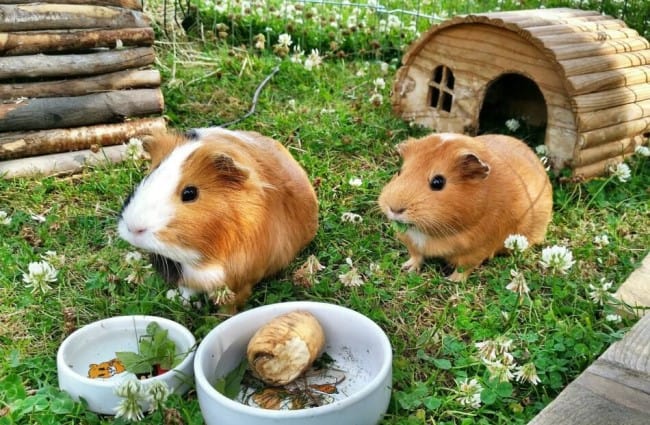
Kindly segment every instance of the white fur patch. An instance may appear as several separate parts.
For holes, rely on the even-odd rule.
[[[413,244],[421,251],[423,251],[429,236],[423,233],[415,228],[412,227],[407,230],[406,234],[410,239]]]
[[[165,229],[176,213],[172,200],[176,195],[176,190],[181,178],[182,166],[191,153],[201,146],[202,142],[190,142],[176,148],[159,165],[153,172],[142,180],[136,189],[130,201],[123,211],[118,224],[118,230],[121,237],[131,244],[145,250],[163,255],[173,260],[184,263],[197,261],[201,254],[195,251],[171,245],[159,239],[158,232]]]
[[[452,133],[439,133],[438,136],[440,141],[443,142],[447,142],[456,139],[458,136],[456,134]]]
[[[209,127],[205,128],[197,128],[192,130],[196,133],[197,140],[200,140],[211,137],[217,137],[221,135],[228,135],[234,138],[250,143],[256,144],[258,143],[256,139],[252,137],[249,137],[246,133],[237,132],[220,127]]]
[[[199,268],[194,267],[187,265],[183,265],[182,273],[183,279],[183,283],[192,289],[207,291],[212,291],[217,288],[224,287],[225,285],[226,274],[224,268],[219,265]]]

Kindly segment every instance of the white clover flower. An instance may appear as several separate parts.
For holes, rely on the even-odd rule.
[[[130,251],[125,254],[124,258],[126,263],[130,265],[132,265],[138,263],[142,261],[143,257],[141,253],[136,251]]]
[[[295,99],[290,99],[288,102],[288,106],[290,109],[295,111],[296,107],[296,103],[297,104]]]
[[[170,394],[170,390],[168,386],[164,380],[156,379],[151,382],[147,389],[148,394],[152,405],[152,411],[162,407],[167,400]]]
[[[144,155],[143,141],[137,138],[130,138],[126,146],[126,155],[129,159],[134,160],[143,159]]]
[[[149,397],[140,382],[135,379],[130,379],[123,382],[113,390],[117,396],[122,398],[122,399],[115,409],[116,414],[115,417],[117,418],[121,417],[128,421],[139,421],[143,419],[144,413],[141,404],[146,402]]]
[[[564,274],[571,268],[574,263],[573,257],[571,252],[567,247],[555,245],[553,246],[544,248],[542,252],[542,258],[540,262],[541,268],[548,269],[553,272],[559,272]]]
[[[383,102],[383,96],[379,93],[373,93],[373,95],[369,98],[369,102],[374,105],[377,106],[381,105]]]
[[[384,89],[386,84],[384,79],[380,77],[373,81],[373,84],[375,88],[375,90],[382,90]]]
[[[308,71],[310,71],[314,68],[319,68],[322,63],[322,59],[319,53],[319,49],[312,49],[311,52],[307,58],[305,59],[304,66]]]
[[[344,286],[349,287],[357,287],[363,285],[363,279],[359,272],[357,268],[353,266],[353,262],[351,258],[347,256],[346,263],[350,266],[350,270],[344,274],[340,274],[338,277],[340,281]]]
[[[41,259],[42,259],[56,267],[56,266],[61,267],[65,262],[65,255],[58,255],[55,251],[49,250],[42,254],[41,255]]]
[[[593,242],[594,244],[600,248],[609,245],[610,242],[607,234],[602,234],[594,237]]]
[[[528,382],[533,385],[536,385],[541,382],[540,378],[537,374],[536,368],[533,362],[529,362],[521,366],[517,366],[514,375],[518,382]]]
[[[2,210],[0,210],[0,225],[8,225],[10,224],[12,220],[11,218],[6,211]]]
[[[589,296],[593,302],[599,305],[603,305],[609,300],[610,296],[609,291],[613,284],[613,281],[605,281],[605,278],[601,278],[599,287],[589,283],[589,290],[590,288]]]
[[[477,380],[478,379],[474,379],[468,380],[467,378],[458,382],[458,394],[456,398],[459,403],[464,406],[469,406],[473,408],[479,408],[481,404],[481,400],[480,395],[483,389],[483,388]]]
[[[357,187],[361,186],[363,182],[361,178],[355,177],[351,177],[348,182],[350,186]]]
[[[650,147],[640,145],[635,148],[635,153],[645,157],[650,157]]]
[[[365,69],[361,68],[355,73],[356,78],[357,77],[363,77],[367,74],[366,73]]]
[[[45,293],[52,288],[48,285],[51,283],[56,282],[58,272],[48,261],[42,261],[38,262],[33,262],[28,265],[28,273],[23,273],[22,281],[27,284],[25,287],[32,288],[31,292],[34,293],[38,292]]]
[[[483,361],[490,375],[490,380],[497,380],[501,382],[510,382],[514,377],[513,369],[515,369],[516,365],[513,361],[512,357],[508,352],[508,356],[503,356],[503,358],[499,360],[491,361],[483,359]]]
[[[528,248],[529,244],[528,239],[524,235],[518,234],[511,234],[505,239],[504,244],[505,248],[510,249],[508,250],[522,252]]]
[[[358,214],[350,212],[346,212],[342,214],[341,219],[342,222],[349,222],[355,224],[361,223],[363,220],[362,216]]]
[[[505,123],[506,126],[510,131],[515,132],[520,128],[520,124],[518,120],[513,118],[508,120]]]
[[[529,294],[529,288],[527,284],[526,280],[522,272],[520,272],[514,269],[511,269],[510,272],[512,279],[506,287],[506,289],[518,294],[520,298],[524,296]]]
[[[389,64],[386,62],[380,62],[380,71],[383,75],[384,74],[388,73],[389,68]]]
[[[509,355],[508,352],[512,344],[513,340],[503,336],[499,336],[492,340],[486,340],[473,344],[478,348],[480,357],[484,360],[490,360],[488,361],[496,360],[500,356]]]
[[[286,33],[284,33],[279,35],[278,41],[278,45],[284,47],[288,48],[287,49],[291,46],[293,42],[290,35]]]
[[[293,46],[293,51],[290,57],[290,62],[295,63],[301,64],[302,62],[302,58],[304,55],[304,51],[299,47],[301,46]]]
[[[631,175],[631,171],[628,165],[622,162],[615,166],[611,166],[609,170],[612,176],[616,177],[620,182],[625,183],[630,179]]]
[[[535,151],[538,155],[542,156],[546,156],[548,154],[548,150],[546,145],[542,144],[535,146]]]
[[[266,37],[261,32],[254,37],[255,44],[254,42],[254,48],[259,49],[257,50],[262,50],[265,48],[266,44]]]
[[[622,321],[622,317],[620,315],[616,314],[608,314],[605,316],[605,320],[609,322],[615,323],[619,323]]]

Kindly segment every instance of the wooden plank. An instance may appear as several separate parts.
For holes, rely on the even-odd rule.
[[[100,125],[25,132],[14,132],[0,133],[0,159],[2,160],[26,157],[45,154],[87,149],[93,146],[105,146],[123,143],[133,137],[145,134],[150,134],[155,130],[164,130],[166,125],[163,117],[156,118],[138,119],[116,124],[104,124]]]
[[[0,105],[0,131],[22,131],[73,127],[103,123],[121,122],[128,117],[138,117],[162,113],[164,102],[160,88],[155,89],[140,89],[116,91],[92,94],[83,96],[29,99],[16,103]]]
[[[130,9],[82,4],[64,4],[30,3],[18,5],[0,5],[0,31],[5,32],[36,30],[70,29],[109,28],[120,28],[151,27],[150,19],[142,12]]]
[[[65,3],[70,4],[99,5],[97,6],[113,6],[127,8],[129,9],[142,10],[142,0],[65,0]],[[10,5],[34,3],[34,0],[0,0],[0,4],[6,4]],[[38,0],[39,3],[62,3],[62,0]]]
[[[628,122],[633,122],[645,118],[650,118],[650,100],[645,100],[621,105],[606,109],[583,113],[578,111],[577,115],[578,121],[578,130],[581,132],[591,132],[600,129],[608,128],[618,125],[624,125]]]
[[[642,85],[650,82],[650,65],[645,65],[627,69],[623,73],[619,70],[609,70],[601,72],[583,75],[572,76],[567,79],[574,95],[593,93],[625,86]]]
[[[152,28],[123,28],[104,30],[99,29],[87,30],[61,30],[0,33],[0,55],[25,55],[39,53],[76,51],[102,47],[115,48],[118,42],[124,46],[152,46],[154,41],[154,33]]]
[[[639,317],[646,315],[650,312],[650,254],[649,252],[644,259],[640,267],[635,270],[618,289],[614,296],[632,308],[634,313]],[[621,312],[627,314],[629,311],[624,310],[622,306]]]
[[[650,50],[645,50],[640,52],[622,53],[608,55],[582,58],[565,60],[560,62],[566,76],[569,77],[577,75],[589,74],[612,70],[613,69],[622,70],[618,72],[627,72],[624,68],[628,68],[650,64]]]
[[[599,161],[593,163],[580,166],[575,166],[573,169],[572,175],[576,176],[580,176],[585,180],[593,178],[593,177],[602,176],[610,174],[610,169],[614,166],[621,162],[624,158],[610,158]]]
[[[46,155],[35,157],[18,159],[0,162],[0,177],[8,179],[17,177],[62,175],[80,172],[85,167],[96,165],[101,165],[120,162],[126,160],[126,145],[115,145],[106,147],[99,149],[96,153],[92,150],[83,150],[79,151]]]
[[[559,35],[571,33],[588,32],[588,33],[618,29],[628,28],[627,27],[624,21],[615,19],[605,21],[587,22],[570,24],[550,25],[526,28],[526,31],[535,36],[554,35]]]
[[[0,57],[0,79],[31,78],[45,77],[49,78],[56,77],[67,77],[100,74],[151,65],[155,60],[155,55],[152,47],[139,47],[131,49],[104,51],[90,54],[36,55],[9,57]]]
[[[614,424],[637,425],[646,425],[650,416],[650,314],[640,320],[627,334],[623,339],[611,345],[609,349],[572,383],[551,403],[531,421],[528,425],[609,425]]]
[[[134,69],[82,78],[35,82],[0,84],[0,99],[36,98],[47,97],[56,97],[79,96],[99,92],[140,88],[148,88],[159,87],[161,83],[160,71],[151,69],[143,70]]]

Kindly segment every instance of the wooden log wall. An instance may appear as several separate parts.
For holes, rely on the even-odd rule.
[[[51,155],[71,151],[75,152],[126,143],[130,137],[144,136],[166,125],[160,116],[164,106],[159,72],[151,67],[155,60],[153,47],[154,33],[148,17],[142,12],[142,0],[0,0],[0,161],[26,161],[25,169],[48,170],[45,166],[29,167],[30,162],[42,164]]]

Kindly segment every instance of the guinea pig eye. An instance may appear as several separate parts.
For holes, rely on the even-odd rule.
[[[198,188],[194,186],[188,186],[184,187],[181,193],[181,200],[184,202],[190,202],[195,200],[198,196]]]
[[[432,191],[439,191],[443,189],[445,185],[446,181],[445,177],[441,175],[435,175],[431,180],[429,184]]]

